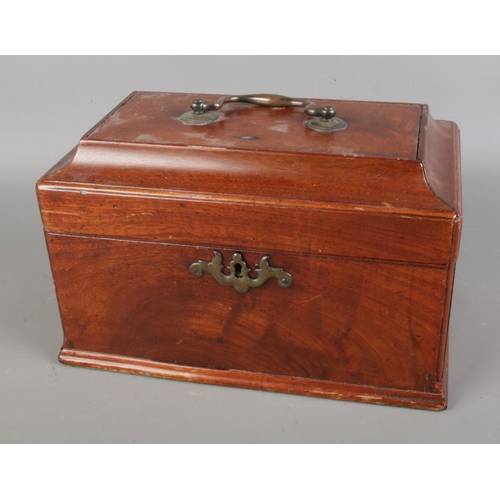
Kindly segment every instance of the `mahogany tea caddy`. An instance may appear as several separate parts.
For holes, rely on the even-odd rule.
[[[448,324],[462,221],[459,134],[456,124],[432,119],[426,105],[412,104],[294,99],[274,95],[224,96],[134,92],[81,139],[80,143],[38,182],[37,190],[64,333],[60,361],[67,364],[189,381],[415,408],[444,409],[447,403]]]

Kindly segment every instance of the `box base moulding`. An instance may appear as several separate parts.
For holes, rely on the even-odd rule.
[[[436,385],[436,392],[422,392],[340,383],[328,381],[233,370],[223,370],[212,368],[203,368],[158,362],[137,358],[68,349],[62,349],[59,356],[59,361],[68,365],[156,377],[161,378],[225,386],[317,397],[340,400],[431,410],[446,410],[446,392],[447,384],[446,380]]]

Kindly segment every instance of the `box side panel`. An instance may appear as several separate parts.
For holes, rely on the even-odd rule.
[[[439,346],[437,368],[436,367],[437,381],[442,381],[446,376],[445,370],[446,368],[449,331],[449,324],[450,320],[454,281],[456,265],[452,264],[448,270],[447,277],[445,300],[444,301],[443,316]]]
[[[229,287],[222,287],[209,273],[200,278],[189,273],[189,266],[200,259],[210,261],[213,248],[158,244],[47,234],[66,338],[64,349],[133,357],[157,362],[227,370],[237,370],[342,383],[435,393],[436,369],[447,274],[446,269],[356,261],[278,253],[270,253],[270,264],[292,274],[294,282],[290,288],[279,288],[275,278],[243,295]],[[247,251],[242,255],[253,270],[263,254]],[[232,252],[219,247],[228,266]]]
[[[448,334],[452,300],[455,271],[455,264],[458,258],[460,244],[462,223],[462,194],[461,171],[460,132],[455,123],[448,121],[434,120],[430,114],[427,106],[423,106],[418,153],[418,159],[422,161],[425,177],[428,184],[437,197],[453,210],[454,214],[450,260],[447,281],[437,368],[438,383],[442,385],[445,395],[447,391],[447,369],[449,345]]]
[[[184,196],[148,196],[144,192],[123,194],[97,190],[84,189],[80,191],[43,190],[39,193],[44,224],[47,232],[170,243],[188,245],[193,244],[267,251],[270,247],[275,251],[323,255],[447,266],[450,260],[453,219],[371,213],[365,210],[345,210],[327,209],[322,205],[294,203],[290,205],[274,200],[255,200],[247,202]]]
[[[425,105],[423,110],[418,154],[418,159],[422,161],[427,182],[429,186],[438,198],[455,212],[457,216],[462,217],[461,174],[460,133],[456,124],[450,121],[434,120]]]

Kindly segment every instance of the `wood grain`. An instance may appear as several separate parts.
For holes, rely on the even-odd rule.
[[[272,237],[272,249],[279,251],[341,256],[351,258],[385,260],[446,266],[449,262],[454,220],[449,218],[397,216],[360,210],[340,210],[322,205],[288,204],[271,200],[216,199],[200,196],[196,198],[169,196],[163,193],[155,196],[146,191],[112,192],[81,187],[77,189],[40,189],[39,194],[42,205],[42,216],[47,232],[173,243],[188,245],[223,246],[251,250],[266,250]]]
[[[209,274],[199,279],[189,272],[189,265],[199,260],[211,260],[212,249],[85,238],[48,234],[48,241],[63,319],[66,348],[149,359],[155,361],[221,369],[231,369],[431,392],[435,381],[439,337],[443,313],[447,271],[440,269],[357,262],[271,252],[270,265],[283,268],[293,276],[294,283],[290,289],[280,289],[274,279],[244,295],[221,286]],[[261,254],[245,252],[244,256],[251,269],[260,260]],[[233,252],[220,249],[228,265]]]

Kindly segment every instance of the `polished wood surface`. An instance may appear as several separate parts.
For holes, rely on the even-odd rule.
[[[416,159],[407,160],[367,158],[272,152],[248,152],[240,150],[198,149],[183,147],[130,144],[113,144],[84,140],[80,144],[69,164],[62,165],[49,176],[44,178],[44,184],[63,187],[93,186],[113,190],[142,188],[163,193],[191,196],[204,194],[223,199],[229,197],[260,199],[272,199],[274,203],[299,201],[316,202],[335,207],[345,205],[354,206],[361,210],[375,210],[390,213],[452,217],[453,210],[428,187],[421,161]]]
[[[429,112],[428,107],[424,105],[422,116],[422,129],[418,152],[418,158],[423,164],[427,182],[432,191],[447,205],[460,216],[461,212],[460,145],[458,128],[455,123],[448,121],[438,121],[433,119]]]
[[[238,103],[227,103],[219,112],[220,118],[215,122],[202,126],[185,125],[178,118],[189,110],[192,99],[198,97],[211,101],[218,99],[218,95],[145,92],[136,92],[103,121],[87,134],[84,138],[96,141],[189,146],[195,147],[287,152],[391,158],[416,158],[421,109],[421,105],[413,104],[321,100],[313,99],[319,105],[333,105],[337,111],[337,115],[348,123],[348,128],[340,133],[322,133],[311,130],[304,125],[309,118],[301,108],[270,108]]]
[[[195,366],[240,370],[411,390],[432,391],[436,379],[437,349],[444,305],[447,270],[443,269],[358,262],[270,252],[270,264],[292,274],[294,282],[290,289],[280,289],[273,278],[260,288],[241,294],[230,287],[223,287],[208,274],[199,279],[189,272],[190,264],[199,260],[211,260],[213,249],[63,236],[48,234],[48,242],[53,261],[54,278],[61,288],[58,294],[65,331],[65,347]],[[244,252],[245,261],[253,269],[263,254]],[[228,266],[232,253],[220,249]]]
[[[155,362],[141,358],[134,358],[62,348],[58,360],[68,365],[156,377],[190,382],[194,382],[284,393],[365,403],[431,410],[444,410],[447,406],[447,394],[446,389],[434,392],[423,392],[330,382],[321,380],[298,378],[234,370],[219,370],[211,368],[203,368],[177,364]],[[442,382],[436,386],[442,387]]]
[[[449,315],[462,220],[458,130],[454,124],[433,121],[424,105],[335,102],[339,116],[349,121],[349,127],[335,138],[306,129],[303,111],[227,106],[222,122],[208,132],[181,124],[177,117],[194,96],[136,93],[114,110],[38,183],[38,194],[65,335],[60,361],[70,364],[211,383],[420,408],[442,409],[446,406]],[[244,295],[220,286],[209,274],[198,279],[189,272],[189,265],[199,259],[210,260],[214,249],[223,253],[227,265],[233,252],[241,252],[252,269],[263,255],[269,255],[271,265],[291,273],[295,281],[289,289],[280,289],[274,279]],[[263,131],[256,140],[244,141],[239,135],[251,135],[256,126]],[[279,124],[286,114],[290,135]]]
[[[354,258],[417,263],[429,265],[447,265],[450,259],[450,247],[455,220],[448,218],[388,215],[382,212],[371,213],[367,210],[338,210],[319,205],[274,203],[261,200],[214,200],[202,195],[196,198],[153,195],[149,192],[135,190],[117,193],[88,187],[83,192],[79,189],[40,189],[40,198],[43,204],[42,215],[46,229],[51,232],[181,244],[186,245],[194,244],[266,251],[272,238],[272,250]]]

